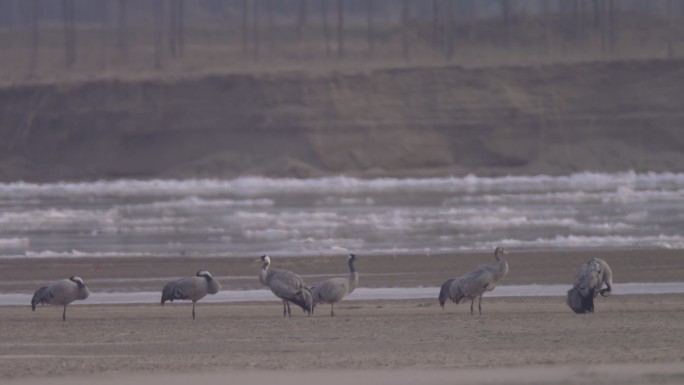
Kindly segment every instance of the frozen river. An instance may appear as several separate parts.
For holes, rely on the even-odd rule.
[[[626,172],[622,173],[581,173],[564,176],[527,176],[488,178],[475,176],[422,179],[359,179],[344,177],[312,179],[275,179],[247,177],[230,180],[165,180],[35,184],[23,183],[0,184],[0,258],[158,255],[163,256],[255,256],[267,253],[280,256],[297,255],[380,254],[437,253],[491,250],[497,245],[519,250],[684,248],[684,174]]]

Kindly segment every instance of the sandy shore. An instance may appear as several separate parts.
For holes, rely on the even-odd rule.
[[[148,373],[152,374],[261,371],[284,370],[290,372],[361,370],[367,374],[379,369],[444,370],[488,368],[521,368],[541,366],[555,368],[565,376],[588,365],[641,363],[648,364],[684,362],[684,297],[680,295],[656,296],[616,296],[601,298],[595,315],[581,316],[572,314],[559,297],[525,298],[489,298],[482,317],[471,317],[466,306],[450,306],[444,311],[433,301],[357,301],[339,305],[334,319],[322,310],[308,318],[298,311],[291,319],[282,319],[280,303],[236,304],[199,304],[197,320],[192,321],[188,303],[162,307],[150,305],[100,306],[88,305],[71,307],[67,323],[60,322],[60,308],[51,307],[32,313],[28,307],[0,307],[0,363],[0,378],[81,376],[104,373]],[[665,379],[684,381],[684,365],[675,373],[664,372]],[[645,374],[654,371],[649,365],[644,365]]]
[[[32,313],[29,306],[0,306],[0,378],[20,384],[42,383],[46,377],[65,381],[86,380],[91,383],[114,384],[118,381],[175,384],[196,376],[200,380],[235,379],[230,383],[263,383],[271,379],[285,384],[313,382],[325,378],[332,384],[354,378],[363,383],[418,383],[407,380],[419,378],[421,383],[580,383],[684,383],[684,295],[662,295],[621,295],[598,299],[596,314],[585,316],[572,314],[561,297],[509,298],[485,298],[482,317],[470,317],[468,306],[449,304],[443,312],[435,300],[355,301],[336,305],[336,318],[331,318],[323,304],[311,318],[298,311],[289,319],[283,319],[280,302],[198,304],[198,319],[191,320],[189,303],[177,303],[163,307],[156,305],[82,305],[70,307],[67,322],[62,324],[60,307],[43,307]],[[579,263],[592,255],[609,259],[617,282],[653,282],[682,281],[681,253],[674,251],[633,251],[610,253],[511,253],[511,270],[504,283],[569,283]],[[73,259],[60,261],[37,274],[35,267],[46,260],[4,260],[0,274],[6,289],[28,291],[28,269],[44,278],[68,275],[68,270],[92,279],[91,290],[107,290],[106,279],[129,276],[173,276],[207,266],[217,275],[250,276],[256,284],[256,269],[251,258],[235,260],[208,259],[159,262],[152,257],[133,261]],[[408,287],[424,284],[436,285],[450,276],[493,258],[489,254],[446,256],[394,256],[360,258],[361,285]],[[343,258],[274,258],[274,264],[308,274],[344,273]],[[232,289],[253,286],[244,279],[228,279],[223,285]]]

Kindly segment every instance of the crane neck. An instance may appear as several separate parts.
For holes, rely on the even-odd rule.
[[[266,280],[267,275],[268,273],[269,265],[268,263],[264,263],[262,266],[261,270],[260,270],[258,278],[259,278],[259,282],[263,285],[267,285]]]
[[[499,263],[500,270],[505,274],[507,273],[509,269],[509,265],[508,265],[507,261],[503,260],[502,259]]]
[[[500,256],[500,251],[498,248],[495,252],[495,257],[496,259],[499,263],[499,279],[506,275],[508,273],[509,267],[507,261]]]
[[[350,259],[348,263],[350,272],[349,280],[350,282],[350,289],[353,290],[358,286],[358,273],[354,265],[354,259]]]
[[[356,269],[354,263],[354,259],[351,258],[348,260],[348,264],[350,272],[356,272]]]

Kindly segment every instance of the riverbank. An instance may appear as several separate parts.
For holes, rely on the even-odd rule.
[[[684,95],[682,60],[640,60],[468,68],[443,64],[337,72],[278,71],[270,73],[199,74],[180,78],[106,79],[51,84],[20,84],[0,87],[0,136],[6,138],[0,146],[0,182],[22,180],[38,182],[160,178],[232,178],[248,175],[276,177],[316,177],[342,174],[363,177],[416,177],[475,174],[480,176],[549,174],[562,175],[580,171],[684,171],[682,102]]]

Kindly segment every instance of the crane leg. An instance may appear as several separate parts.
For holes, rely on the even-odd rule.
[[[282,300],[283,304],[283,317],[286,317],[287,315],[287,310],[286,301],[284,300]]]
[[[335,313],[334,315],[334,303],[332,303],[331,306],[331,317],[334,317]]]
[[[196,302],[193,301],[192,316],[194,321],[195,317],[195,308]]]
[[[63,321],[67,320],[66,319],[66,311],[67,305],[64,305],[63,312]]]
[[[291,317],[291,309],[289,301],[286,301],[287,307],[288,318],[289,317]]]
[[[479,296],[479,301],[478,306],[479,314],[481,317],[481,307],[482,295]]]
[[[473,313],[474,298],[472,298],[471,301],[471,306],[470,308],[471,312],[471,316],[472,316],[474,312]]]

